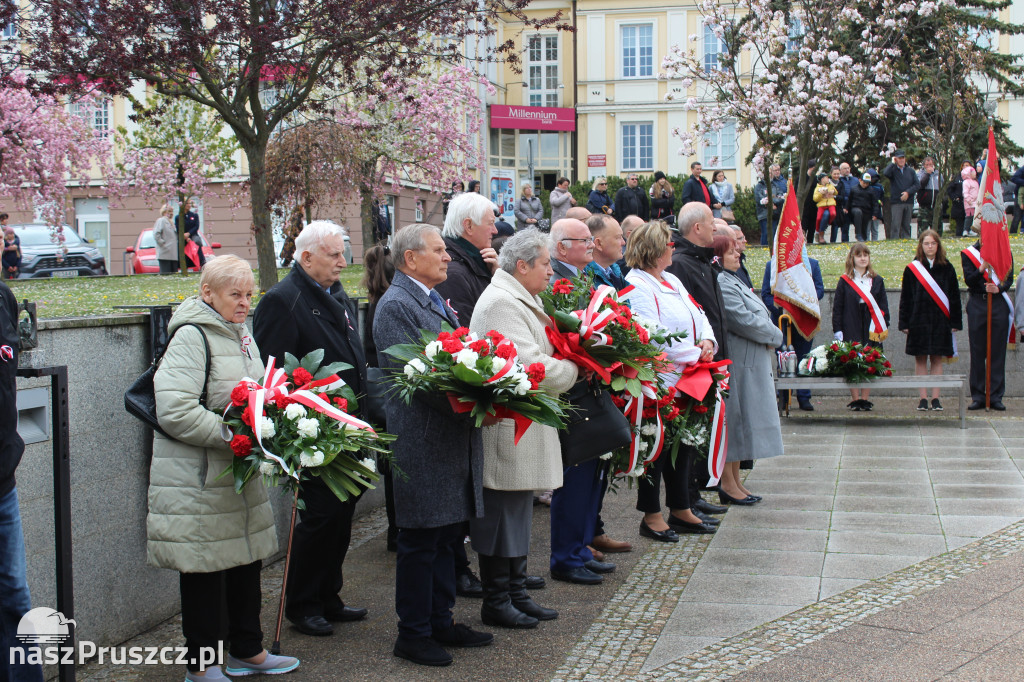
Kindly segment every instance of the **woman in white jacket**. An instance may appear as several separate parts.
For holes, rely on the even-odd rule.
[[[663,377],[670,386],[678,380],[684,368],[699,361],[710,361],[718,347],[712,328],[703,311],[690,296],[678,278],[664,270],[672,261],[673,246],[670,229],[663,221],[653,221],[636,228],[627,240],[625,258],[631,269],[625,279],[636,288],[629,296],[629,304],[635,315],[673,331],[685,331],[687,336],[663,348],[674,368]],[[657,540],[672,542],[678,541],[677,531],[689,533],[714,533],[715,526],[696,515],[692,509],[688,483],[696,449],[685,446],[680,449],[674,466],[664,454],[648,470],[648,477],[639,479],[637,509],[645,514],[640,526],[640,535]],[[667,522],[662,516],[659,497],[661,478],[665,480],[666,502],[670,510]]]

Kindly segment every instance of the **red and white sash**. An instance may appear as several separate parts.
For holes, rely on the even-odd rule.
[[[950,305],[948,297],[938,284],[922,262],[915,260],[908,265],[911,271],[922,286],[946,317],[950,319]],[[956,357],[958,354],[955,333],[953,333],[953,354],[949,357]]]
[[[873,295],[856,284],[849,276],[844,274],[841,277],[862,300],[867,304],[871,317],[871,323],[869,329],[869,336],[870,340],[879,342],[884,341],[888,334],[887,327],[884,319],[884,315]]]
[[[986,282],[1000,285],[1001,283],[995,281],[990,272],[978,249],[972,246],[962,251],[982,274]],[[1015,345],[1016,337],[1016,331],[1014,325],[1014,308],[1013,303],[1007,292],[1003,291],[1001,294],[1009,309],[1009,325],[1008,344]]]

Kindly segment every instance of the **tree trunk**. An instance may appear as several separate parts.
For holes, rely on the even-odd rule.
[[[259,275],[259,288],[261,292],[266,292],[278,282],[277,264],[274,250],[270,211],[267,205],[267,192],[265,168],[266,143],[250,145],[242,145],[248,161],[250,178],[249,182],[252,217],[252,229],[256,244]]]
[[[177,237],[180,274],[184,277],[188,275],[188,265],[187,258],[185,254],[185,244],[187,237],[185,231],[185,212],[184,210],[186,198],[181,188],[184,186],[184,169],[180,160],[177,165],[177,179],[178,189],[177,194],[179,210],[178,214]]]

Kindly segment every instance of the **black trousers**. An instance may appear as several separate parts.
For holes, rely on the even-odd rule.
[[[671,509],[690,509],[694,500],[690,487],[691,483],[694,458],[698,451],[688,446],[680,446],[675,464],[671,464],[671,453],[665,450],[648,470],[648,475],[639,479],[636,509],[644,514],[661,512],[660,498],[661,480],[664,479],[666,505]]]
[[[856,207],[851,210],[851,215],[854,228],[856,241],[868,241],[868,228],[871,218],[870,211],[866,211],[860,207]]]
[[[608,489],[612,473],[610,466],[604,464],[605,471],[601,481],[600,497],[598,503],[597,513],[594,530],[594,538],[605,534],[603,520],[601,516],[601,511],[603,507],[603,501]]]
[[[1024,209],[1022,209],[1020,205],[1015,202],[1013,208],[1013,213],[1012,222],[1010,228],[1010,233],[1015,234],[1017,233],[1022,221],[1024,218]]]
[[[171,274],[177,272],[179,269],[179,262],[176,260],[159,259],[158,261],[160,270],[159,271],[160,274]]]
[[[435,528],[403,528],[399,530],[397,541],[396,584],[395,596],[398,619],[399,638],[416,638],[429,637],[434,630],[445,630],[453,625],[452,608],[455,602],[455,574],[454,551],[457,546],[462,546],[464,541],[463,522]]]
[[[305,505],[295,529],[286,594],[286,613],[289,618],[322,615],[328,610],[340,609],[343,605],[339,593],[343,585],[342,566],[350,543],[353,512],[358,498],[352,498],[342,503],[319,477],[302,482],[300,496]]]
[[[987,337],[987,306],[986,295],[973,294],[969,295],[967,303],[968,328],[971,359],[969,378],[972,400],[985,403],[986,372],[985,367]],[[991,386],[991,402],[1001,402],[1005,391],[1005,360],[1009,329],[1009,309],[1001,295],[995,293],[992,297]]]
[[[210,573],[181,573],[179,582],[182,612],[182,628],[190,661],[196,662],[187,664],[188,671],[199,671],[199,648],[216,648],[221,640],[227,640],[229,653],[236,658],[250,658],[259,654],[263,649],[263,634],[260,627],[261,595],[260,573],[262,561]]]

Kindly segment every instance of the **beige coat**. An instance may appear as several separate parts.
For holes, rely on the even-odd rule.
[[[245,324],[229,323],[196,296],[183,302],[171,317],[169,333],[186,323],[200,324],[207,336],[212,356],[206,409],[198,402],[203,386],[206,360],[202,337],[194,327],[186,327],[174,335],[156,373],[154,381],[158,421],[172,439],[155,432],[148,494],[149,512],[147,518],[147,560],[151,565],[186,572],[203,573],[227,569],[270,557],[278,548],[273,512],[262,480],[251,480],[240,495],[234,492],[232,476],[217,478],[230,464],[234,455],[221,436],[221,414],[228,403],[231,390],[246,376],[261,382],[264,370],[260,355]]]
[[[515,278],[502,270],[498,270],[476,304],[469,329],[480,335],[493,329],[515,342],[523,365],[539,362],[545,366],[546,376],[540,387],[555,397],[569,390],[577,379],[578,369],[572,361],[552,358],[553,348],[543,329],[550,323],[538,297],[531,296]],[[483,428],[484,462],[483,479],[484,487],[495,490],[551,490],[562,486],[562,466],[558,434],[555,428],[533,423],[516,446],[514,442],[514,423],[510,420],[501,420],[496,425]]]

